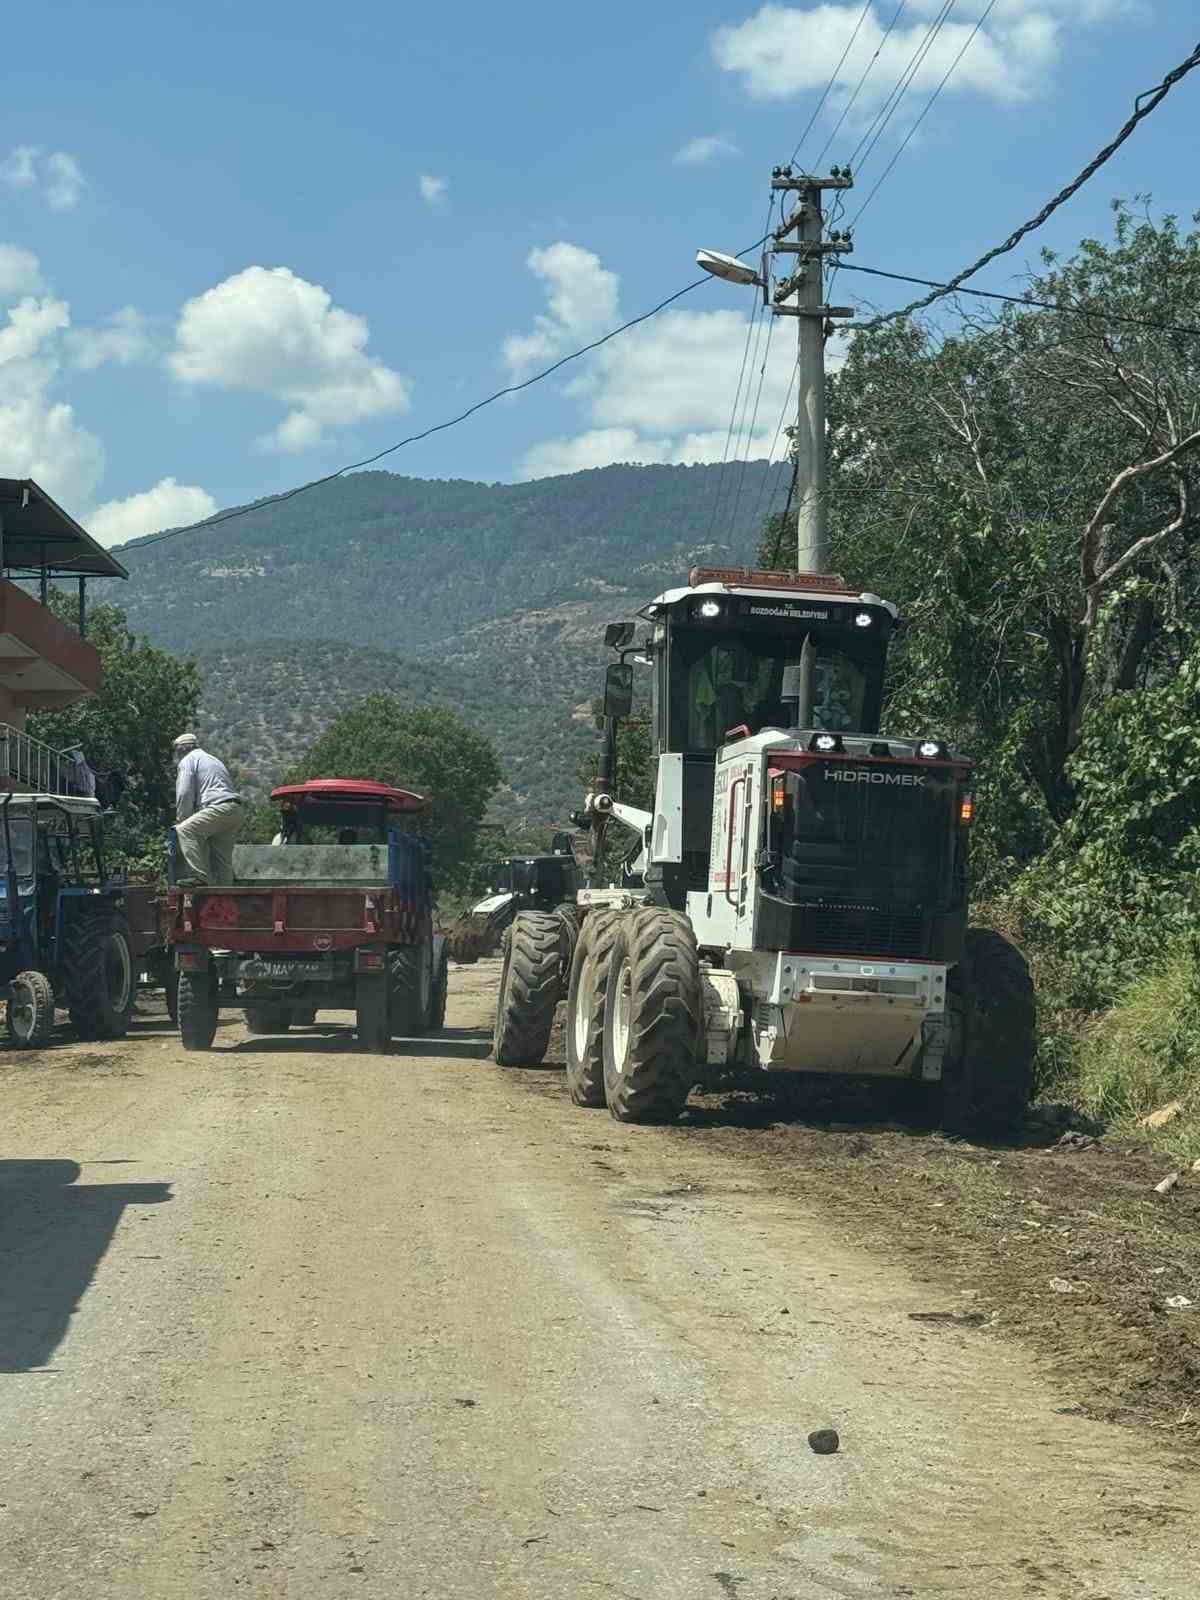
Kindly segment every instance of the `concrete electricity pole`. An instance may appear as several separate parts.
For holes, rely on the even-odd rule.
[[[823,191],[848,189],[854,185],[850,170],[834,167],[829,177],[795,173],[788,166],[772,170],[771,189],[796,193],[798,204],[774,232],[768,254],[789,254],[796,258],[795,270],[777,284],[767,303],[772,314],[799,318],[798,415],[794,439],[796,456],[797,570],[817,574],[829,572],[829,562],[824,350],[827,324],[832,318],[853,316],[853,309],[823,304],[824,257],[852,251],[850,235],[834,233],[827,239],[823,238]],[[771,281],[764,269],[764,286]]]

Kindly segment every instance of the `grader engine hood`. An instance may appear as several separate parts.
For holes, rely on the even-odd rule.
[[[739,927],[757,949],[916,960],[956,960],[966,893],[967,833],[973,807],[970,764],[938,742],[818,733],[764,742],[760,751],[728,746],[719,764],[715,796],[710,884],[730,908],[737,907]]]

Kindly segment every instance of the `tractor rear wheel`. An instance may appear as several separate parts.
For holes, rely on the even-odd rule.
[[[356,1014],[356,1029],[359,1046],[363,1051],[382,1054],[389,1050],[392,1033],[391,1014],[390,973],[358,973],[355,982]]]
[[[432,1001],[430,1010],[429,1031],[440,1031],[445,1025],[448,994],[448,972],[449,952],[446,939],[438,937],[434,939],[434,964]]]
[[[164,991],[166,1007],[170,1021],[175,1025],[178,1020],[178,1003],[179,973],[172,962],[166,973],[164,980]]]
[[[494,1060],[503,1067],[541,1064],[547,1049],[562,988],[562,921],[556,913],[521,911],[505,934],[503,965],[494,1034]]]
[[[1036,997],[1026,958],[1008,939],[991,929],[972,928],[967,931],[963,961],[953,970],[948,1003],[961,1011],[961,1050],[943,1079],[943,1125],[950,1131],[1005,1140],[1015,1139],[1022,1131],[1032,1093],[1036,1047]]]
[[[214,969],[210,963],[204,970],[185,969],[178,973],[178,1018],[180,1037],[183,1048],[188,1051],[204,1051],[211,1047],[217,1027],[219,1004],[218,978]]]
[[[393,1034],[403,1037],[420,1037],[428,1027],[431,1008],[430,950],[426,943],[420,945],[396,947],[389,951],[391,1026]]]
[[[604,1021],[604,1088],[610,1112],[618,1122],[659,1123],[673,1120],[682,1109],[692,1086],[698,1081],[703,1011],[699,958],[692,924],[681,913],[649,907],[620,919],[610,958]]]
[[[6,1007],[8,1038],[14,1049],[42,1049],[49,1043],[55,1023],[55,1007],[53,990],[47,975],[37,970],[28,970],[20,973],[12,980]]]
[[[66,935],[63,960],[65,997],[71,1020],[82,1039],[117,1039],[126,1036],[135,998],[135,974],[129,925],[123,916],[103,912],[98,914],[78,913]]]
[[[273,1002],[275,1003],[247,1003],[244,1007],[245,1024],[248,1032],[257,1036],[287,1034],[293,1019],[291,1008],[287,1003]]]
[[[566,1083],[573,1103],[586,1109],[605,1106],[603,1043],[605,1007],[613,944],[621,924],[620,914],[608,911],[593,911],[586,918],[575,946],[570,972],[566,1024]]]

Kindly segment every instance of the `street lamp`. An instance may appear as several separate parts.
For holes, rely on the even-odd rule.
[[[713,251],[699,250],[696,255],[697,265],[716,277],[735,284],[746,286],[766,287],[761,275],[736,257]]]

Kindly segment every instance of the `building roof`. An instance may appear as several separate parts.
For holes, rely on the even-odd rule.
[[[298,800],[306,798],[334,801],[371,802],[384,803],[390,810],[412,814],[430,809],[431,803],[427,798],[413,791],[367,780],[332,778],[321,778],[298,784],[279,786],[271,792],[272,800]]]
[[[45,569],[71,575],[128,577],[128,571],[32,480],[0,478],[0,569],[39,571]]]

